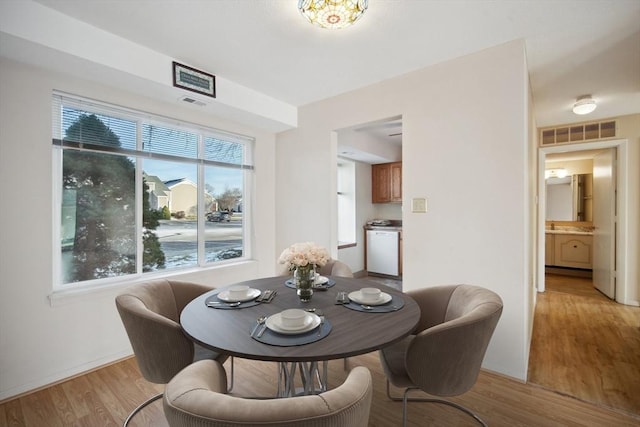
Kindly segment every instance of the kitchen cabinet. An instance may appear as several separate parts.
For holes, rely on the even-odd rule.
[[[389,163],[372,165],[372,203],[402,203],[402,162]]]
[[[593,255],[593,235],[563,234],[555,234],[547,233],[545,239],[545,264],[553,266],[588,269],[593,269],[592,253]]]

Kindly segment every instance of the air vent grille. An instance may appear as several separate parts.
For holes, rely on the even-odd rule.
[[[546,129],[541,130],[540,141],[540,146],[546,146],[559,144],[576,143],[594,140],[616,137],[617,126],[615,121],[605,121],[601,122],[590,123]]]
[[[207,104],[203,102],[193,98],[186,96],[183,97],[179,99],[181,100],[188,103],[199,106],[204,106]]]

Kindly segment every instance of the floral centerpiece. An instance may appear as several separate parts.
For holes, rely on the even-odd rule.
[[[288,270],[293,272],[294,280],[296,284],[297,291],[302,301],[309,301],[313,292],[312,287],[315,280],[315,268],[324,266],[330,260],[330,255],[326,249],[311,242],[293,244],[282,252],[279,259],[280,263],[285,265]]]

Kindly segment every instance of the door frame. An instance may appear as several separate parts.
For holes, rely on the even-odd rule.
[[[538,191],[537,198],[538,204],[537,239],[538,243],[537,266],[537,292],[545,292],[545,233],[546,199],[545,176],[545,163],[547,154],[609,148],[617,148],[616,177],[617,196],[616,201],[616,237],[615,241],[616,255],[615,265],[616,275],[615,300],[619,303],[631,305],[637,305],[628,299],[628,271],[627,267],[628,251],[628,219],[629,215],[628,208],[628,139],[618,139],[556,146],[538,147]]]

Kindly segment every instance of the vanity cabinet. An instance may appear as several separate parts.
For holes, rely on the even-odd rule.
[[[545,233],[545,265],[550,266],[554,266],[554,260],[555,238],[555,234]]]
[[[593,268],[592,258],[593,250],[593,235],[553,234],[547,233],[545,245],[545,264],[555,266],[589,269]]]
[[[372,165],[372,203],[402,203],[402,162],[394,162],[392,163],[378,164]]]

